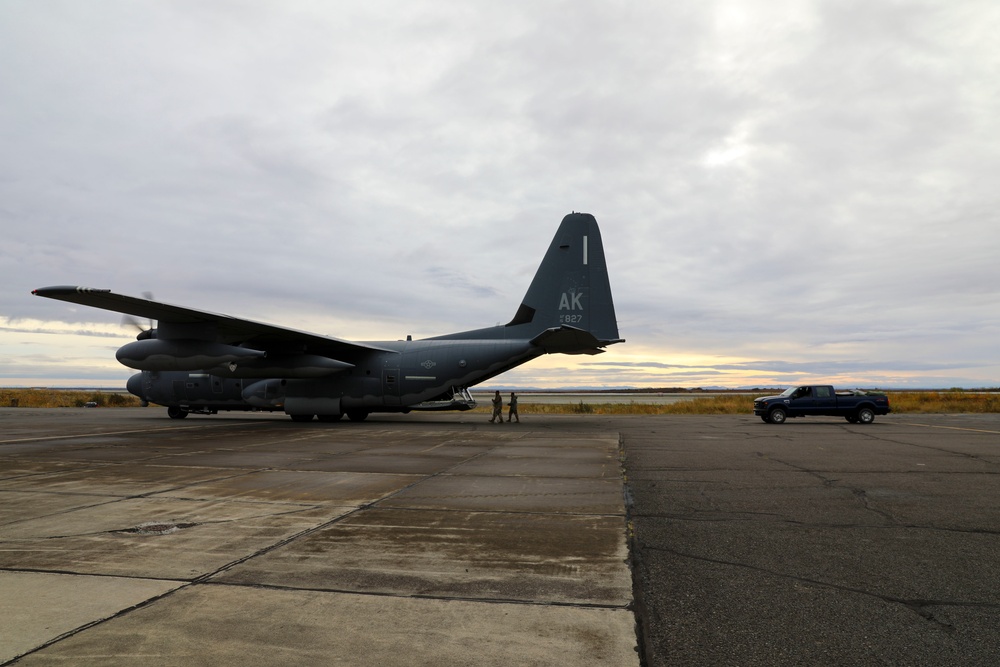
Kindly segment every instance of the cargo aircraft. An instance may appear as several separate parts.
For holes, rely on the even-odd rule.
[[[221,410],[282,410],[296,421],[337,421],[345,414],[354,421],[364,420],[371,412],[408,412],[412,410],[469,410],[476,403],[467,389],[546,353],[595,354],[620,341],[601,236],[594,216],[574,212],[563,219],[518,309],[507,324],[415,340],[356,342],[114,293],[107,289],[67,286],[44,287],[33,291],[35,295],[118,312],[157,322],[115,353],[121,364],[142,371],[129,378],[126,389],[144,402],[167,406],[169,417],[180,419],[191,413],[214,414]]]

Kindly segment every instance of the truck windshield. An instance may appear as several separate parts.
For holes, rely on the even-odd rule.
[[[780,394],[780,396],[790,396],[799,388],[797,387],[790,387]]]

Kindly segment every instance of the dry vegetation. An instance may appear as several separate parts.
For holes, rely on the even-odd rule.
[[[889,392],[890,404],[894,412],[907,413],[993,413],[1000,412],[1000,392],[996,391],[987,392],[970,392],[952,390],[951,391],[901,392]]]
[[[90,403],[96,403],[98,407],[138,407],[140,403],[137,397],[125,393],[93,390],[83,391],[48,389],[0,389],[0,407],[43,408],[66,407],[83,407]]]
[[[767,394],[743,395],[726,395],[696,398],[668,404],[616,403],[591,403],[583,402],[564,404],[531,404],[530,394],[522,394],[518,411],[523,414],[541,413],[564,414],[570,413],[655,415],[664,414],[752,414],[754,398]],[[1000,413],[1000,392],[983,393],[953,390],[949,391],[887,392],[893,413]],[[491,409],[487,403],[476,410],[490,415]]]
[[[618,415],[697,414],[750,414],[755,395],[726,395],[696,398],[667,404],[577,402],[563,404],[531,403],[531,394],[522,394],[519,409],[520,414],[595,414]],[[975,392],[951,390],[947,391],[888,392],[893,413],[1000,413],[1000,392]],[[139,399],[126,393],[103,391],[81,391],[46,389],[0,389],[0,407],[42,408],[63,407],[83,407],[89,403],[96,403],[98,407],[139,407]],[[489,403],[481,402],[476,411],[489,415],[492,411]],[[506,417],[507,408],[506,404],[503,411]]]

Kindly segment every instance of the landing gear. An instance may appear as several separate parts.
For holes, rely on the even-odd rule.
[[[189,412],[183,409],[178,406],[169,406],[167,409],[167,413],[170,418],[175,419],[182,419],[188,416]]]
[[[344,413],[339,414],[322,414],[318,415],[306,414],[290,414],[291,421],[304,423],[312,421],[315,416],[319,421],[329,423],[340,421]],[[358,422],[365,420],[370,413],[364,410],[353,410],[346,413],[348,417],[351,421]]]

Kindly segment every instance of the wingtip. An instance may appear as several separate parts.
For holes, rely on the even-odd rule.
[[[51,296],[74,293],[110,293],[111,289],[104,289],[79,286],[70,286],[64,285],[62,286],[52,286],[39,288],[32,290],[32,295],[43,296]]]

